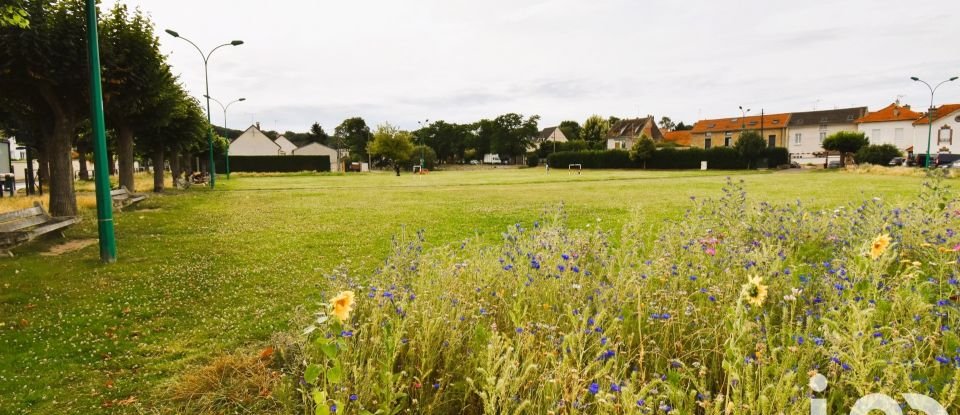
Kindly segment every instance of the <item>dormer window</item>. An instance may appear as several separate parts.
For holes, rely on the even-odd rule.
[[[772,121],[772,124],[779,124],[779,120],[776,120],[776,119]],[[802,120],[801,119],[798,123],[798,124],[802,124]]]

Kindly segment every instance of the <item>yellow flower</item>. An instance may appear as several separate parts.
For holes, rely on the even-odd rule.
[[[343,291],[333,298],[330,301],[332,309],[332,314],[341,321],[344,321],[348,319],[353,306],[355,296],[353,291]]]
[[[892,240],[888,234],[881,234],[876,237],[873,242],[871,247],[870,254],[871,259],[875,260],[881,256],[882,256],[889,246]]]
[[[768,287],[762,283],[762,277],[758,276],[753,276],[749,278],[749,282],[744,287],[744,291],[748,303],[757,307],[762,306],[768,294]]]

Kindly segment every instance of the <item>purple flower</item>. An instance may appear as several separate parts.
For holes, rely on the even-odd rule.
[[[638,407],[642,407],[645,406],[645,401],[644,399],[640,399],[636,401],[636,403]]]
[[[503,270],[508,271],[512,270],[513,269],[513,265],[512,264],[508,264],[504,266],[503,265]]]
[[[558,265],[557,268],[560,273],[564,272],[566,268],[564,265]]]
[[[595,382],[594,382],[590,384],[588,390],[590,393],[595,395],[596,394],[599,392],[599,384]]]
[[[946,365],[951,363],[950,359],[942,355],[939,355],[935,357],[936,361],[942,364]]]
[[[571,259],[569,258],[571,257],[567,254],[565,253],[561,255],[562,259],[567,260]]]
[[[621,386],[615,383],[612,383],[610,387],[610,391],[616,393],[621,391]]]
[[[574,273],[578,273],[580,272],[580,268],[577,266],[572,266],[571,269]]]
[[[332,413],[336,413],[337,409],[337,405],[336,404],[332,404],[330,407],[330,412]]]
[[[352,337],[353,335],[353,331],[349,330],[344,330],[346,331],[341,331],[341,336],[347,338]]]
[[[392,300],[394,297],[392,293],[388,291],[384,291],[382,295],[384,297]]]
[[[536,259],[532,259],[530,264],[532,268],[539,270],[540,268],[540,264]]]
[[[351,401],[355,401],[359,398],[358,397],[356,394],[351,394],[349,397],[349,400]]]

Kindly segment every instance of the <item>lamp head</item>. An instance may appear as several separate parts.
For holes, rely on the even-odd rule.
[[[242,45],[244,42],[241,40],[232,40],[234,41],[230,42],[231,45],[236,46]]]
[[[174,37],[180,37],[178,33],[175,31],[168,29],[167,29],[164,31]]]
[[[247,99],[245,98],[239,98],[238,101],[244,101]]]
[[[914,76],[909,78],[914,81],[919,81],[919,78]]]
[[[947,81],[953,81],[958,79],[959,77],[960,79],[960,77],[955,76],[951,78]]]
[[[202,94],[202,97],[207,98],[212,98],[208,95],[204,94],[203,96]]]

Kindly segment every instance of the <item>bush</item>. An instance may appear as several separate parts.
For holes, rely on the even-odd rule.
[[[885,144],[881,145],[870,145],[863,147],[856,152],[853,159],[859,164],[869,163],[870,164],[887,166],[893,158],[902,156],[901,152],[896,146],[889,144]]]
[[[527,157],[527,161],[526,163],[528,167],[537,167],[539,164],[540,159],[538,155],[536,153],[532,153]]]
[[[699,169],[701,161],[707,161],[709,169],[735,170],[747,168],[747,163],[734,148],[726,147],[717,147],[709,149],[693,148],[686,149],[670,148],[658,148],[651,158],[646,161],[646,168],[659,169]],[[581,164],[584,168],[601,169],[614,169],[637,168],[643,167],[643,160],[631,160],[629,152],[621,150],[606,150],[599,151],[561,152],[550,154],[547,158],[548,164],[558,168],[567,166],[571,164]],[[786,148],[768,148],[763,151],[757,167],[774,167],[789,164],[789,154]]]
[[[229,156],[231,172],[293,172],[306,171],[327,172],[331,171],[331,161],[329,156],[294,156]],[[218,174],[225,174],[226,166],[225,160],[221,159],[216,162],[215,166]]]
[[[638,164],[632,161],[628,151],[618,150],[609,150],[605,151],[558,152],[547,156],[548,164],[556,168],[565,168],[571,164],[581,164],[583,168],[598,169],[612,169],[637,168]]]

